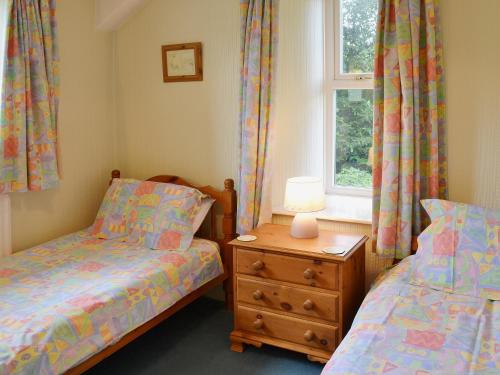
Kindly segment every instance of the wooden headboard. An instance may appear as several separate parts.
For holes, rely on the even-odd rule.
[[[228,271],[232,265],[232,247],[227,244],[236,237],[236,215],[237,203],[236,192],[234,188],[234,181],[231,179],[225,179],[224,184],[224,190],[220,190],[216,189],[211,186],[196,186],[177,176],[169,175],[158,175],[146,180],[150,181],[176,184],[195,188],[216,200],[215,204],[210,211],[210,225],[209,234],[205,236],[201,234],[197,234],[197,236],[206,238],[215,242],[219,243],[222,259]],[[223,215],[221,233],[219,233],[216,218],[217,207],[222,209]],[[119,170],[113,170],[111,176],[111,181],[115,178],[120,178],[121,174]]]

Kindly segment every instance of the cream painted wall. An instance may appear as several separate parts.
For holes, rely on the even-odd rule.
[[[477,1],[459,0],[442,0],[441,4],[447,88],[446,94],[447,106],[449,173],[450,199],[459,201],[475,203],[500,208],[500,76],[497,72],[500,65],[500,24],[497,19],[500,12],[500,0],[481,0]]]
[[[282,207],[285,187],[287,178],[304,175],[323,177],[324,170],[323,129],[323,77],[324,73],[323,36],[323,0],[288,0],[280,2],[279,37],[277,79],[276,112],[276,128],[273,147],[273,164],[274,168],[272,189],[273,207]]]
[[[125,23],[142,7],[146,5],[148,0],[95,0],[95,24],[98,29],[110,31],[115,30]]]
[[[142,178],[161,173],[177,174],[195,183],[211,184],[222,188],[224,178],[236,176],[238,167],[239,66],[239,2],[235,0],[208,1],[204,0],[151,0],[147,6],[117,32],[116,39],[118,118],[118,152],[121,168],[126,176]],[[204,80],[200,82],[162,83],[161,45],[202,41]]]
[[[127,176],[145,177],[160,171],[179,174],[203,183],[209,183],[220,186],[224,178],[237,176],[238,162],[239,60],[239,8],[237,0],[210,2],[199,0],[177,1],[154,0],[116,33],[118,120],[120,131],[118,138],[120,163]],[[323,175],[323,108],[322,87],[323,69],[322,0],[287,0],[280,3],[280,36],[277,85],[276,128],[274,150],[273,202],[277,205],[281,202],[286,178],[299,174]],[[161,77],[160,45],[167,44],[202,40],[204,51],[204,82],[164,84]]]
[[[111,97],[112,43],[111,35],[95,31],[94,2],[89,0],[59,0],[57,4],[61,63],[61,99],[59,121],[62,161],[63,179],[57,189],[38,193],[12,194],[13,246],[15,252],[28,247],[87,226],[92,222],[106,187],[112,165],[111,141],[113,136]]]
[[[119,134],[117,140],[120,166],[128,176],[145,177],[161,172],[178,174],[194,181],[220,186],[223,178],[237,175],[238,161],[239,9],[237,0],[221,0],[209,2],[201,0],[154,0],[116,33],[117,78],[116,83]],[[447,81],[449,143],[450,187],[451,199],[498,206],[500,186],[499,155],[499,76],[494,73],[500,51],[498,25],[493,17],[498,13],[500,2],[493,0],[470,2],[463,0],[442,0],[442,8]],[[322,173],[323,138],[322,65],[322,0],[287,0],[281,2],[276,124],[274,152],[273,201],[279,207],[286,178],[294,175]],[[164,84],[161,78],[160,45],[191,41],[202,41],[204,45],[204,82]],[[370,235],[370,225],[321,221],[323,228]],[[367,248],[367,283],[388,263],[372,254]],[[290,218],[276,214],[273,222],[288,223]]]

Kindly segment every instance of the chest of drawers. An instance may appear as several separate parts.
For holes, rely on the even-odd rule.
[[[356,311],[364,297],[364,269],[366,236],[346,235],[321,230],[319,237],[314,239],[295,239],[289,236],[289,226],[266,224],[252,232],[258,239],[252,242],[233,241],[233,278],[235,323],[231,338],[231,350],[242,353],[245,343],[259,347],[264,343],[308,354],[308,359],[323,362],[328,360],[349,328]],[[348,249],[344,256],[335,256],[323,253],[323,249],[329,246],[339,246]]]

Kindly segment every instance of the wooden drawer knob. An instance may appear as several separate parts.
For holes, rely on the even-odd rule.
[[[258,290],[257,290],[253,292],[253,296],[254,300],[260,300],[262,299],[264,295],[262,291]]]
[[[314,306],[313,300],[312,302],[310,299],[307,299],[303,304],[303,308],[306,310],[312,310]]]
[[[304,271],[303,275],[304,273],[304,278],[309,279],[310,279],[314,278],[315,274],[315,271],[309,268],[308,268]]]
[[[314,332],[310,330],[307,330],[304,334],[304,339],[309,342],[313,340],[315,336]]]
[[[258,260],[252,264],[252,267],[254,271],[259,271],[263,269],[265,265],[261,260]]]
[[[264,325],[264,323],[262,319],[258,319],[254,321],[253,324],[256,329],[262,329]]]

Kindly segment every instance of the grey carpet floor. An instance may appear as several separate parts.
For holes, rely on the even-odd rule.
[[[99,364],[88,372],[87,375],[134,374],[148,375],[159,374],[186,374],[201,375],[224,374],[251,375],[271,375],[284,374],[317,375],[321,373],[322,365],[308,361],[304,355],[264,345],[261,349],[246,346],[245,353],[234,353],[229,350],[229,337],[233,322],[232,314],[225,310],[222,302],[207,298],[201,298]]]

